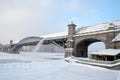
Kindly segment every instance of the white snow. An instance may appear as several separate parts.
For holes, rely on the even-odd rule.
[[[104,50],[98,51],[96,52],[92,52],[88,54],[92,54],[103,55],[115,55],[120,54],[120,49],[106,49]]]
[[[113,42],[120,41],[120,33],[111,41]]]
[[[43,45],[44,39],[41,39],[37,44],[34,49],[33,51],[35,52],[39,51],[37,50],[43,47],[40,47]]]
[[[42,37],[46,39],[46,40],[49,39],[56,39],[57,36],[57,40],[59,38],[64,38],[68,35],[68,31],[64,31],[64,32],[55,33],[46,35],[40,36]]]
[[[37,44],[33,50],[35,52],[45,52],[58,53],[64,53],[65,52],[65,48],[62,46],[61,46],[55,42],[53,41],[52,43],[48,44],[43,44],[45,39],[41,39],[38,44]]]
[[[100,50],[105,50],[106,49],[105,46],[104,42],[95,42],[91,44],[88,46],[88,53],[93,52],[102,51]]]
[[[48,61],[54,59],[63,59],[64,57],[64,53],[48,53],[42,52],[44,53],[34,52],[20,52],[20,54],[12,54],[4,53],[0,53],[0,60],[3,60],[1,61],[6,60],[6,62],[9,62],[10,59],[10,62],[16,62],[17,61],[22,62],[26,61],[25,62],[40,61]]]
[[[74,49],[72,48],[66,48],[65,50],[68,52],[73,52]]]
[[[64,53],[65,51],[65,49],[63,47],[54,45],[55,44],[50,44],[48,45],[42,45],[41,48],[38,49],[37,52],[45,52],[58,53]]]
[[[117,28],[116,27],[118,28],[120,25],[120,21],[113,21],[115,22],[110,22],[102,24],[95,25],[84,27],[82,27],[81,30],[80,28],[78,33],[80,34],[92,32],[104,31],[108,29],[110,27],[110,23],[112,23],[116,26],[113,27]]]
[[[67,41],[73,42],[73,39],[68,39]]]
[[[0,80],[120,80],[120,71],[114,71],[103,68],[87,65],[75,63],[73,62],[69,63],[65,61],[64,60],[63,55],[64,57],[63,53],[33,53],[23,52],[20,54],[14,54],[0,53]],[[9,62],[9,61],[5,63],[5,62],[4,61],[8,59],[11,60],[17,60],[13,63]],[[52,57],[53,58],[57,58],[56,57],[61,59],[59,60],[52,60]],[[19,60],[23,60],[23,62],[19,62]],[[29,62],[24,62],[26,61],[31,61]],[[50,57],[51,59],[49,59]],[[4,63],[2,63],[3,61]]]

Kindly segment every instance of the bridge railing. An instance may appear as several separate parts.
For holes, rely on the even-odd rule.
[[[54,41],[51,43],[57,46],[57,47],[65,49],[64,48],[64,47],[58,44]]]
[[[117,28],[113,30],[102,30],[89,32],[81,33],[76,33],[75,37],[77,35],[86,35],[90,34],[88,35],[94,34],[105,33],[115,31],[120,31],[120,27],[118,28]]]

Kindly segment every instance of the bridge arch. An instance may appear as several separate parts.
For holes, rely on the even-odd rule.
[[[39,41],[41,41],[39,40],[43,38],[35,36],[29,36],[31,37],[27,37],[19,41],[18,43],[23,43],[30,42]]]
[[[20,48],[22,48],[24,46],[30,46],[35,45],[43,38],[35,36],[29,36],[31,37],[27,37],[19,41],[17,44],[11,45],[11,47],[9,51],[9,52],[14,53],[19,53],[20,52]]]
[[[73,56],[78,57],[88,57],[88,48],[90,44],[97,42],[103,42],[105,45],[105,41],[101,40],[102,39],[91,38],[88,38],[84,39],[79,40],[79,42],[77,42],[76,46],[75,44],[75,54],[74,52]],[[105,46],[106,48],[106,45]]]

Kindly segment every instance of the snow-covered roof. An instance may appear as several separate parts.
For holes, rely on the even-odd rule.
[[[120,49],[107,49],[105,50],[100,51],[96,52],[92,52],[88,54],[100,55],[111,55],[112,56],[120,54]]]
[[[77,31],[79,34],[82,33],[94,32],[107,30],[110,26],[111,28],[110,23],[111,23],[116,26],[113,27],[117,28],[115,27],[120,28],[120,21],[113,21],[115,22],[110,22],[96,25],[89,26],[85,27],[79,28],[79,31]]]
[[[65,38],[67,36],[68,32],[69,31],[63,31],[65,32],[61,32],[50,34],[41,36],[42,38],[51,39],[55,39],[58,38],[56,39],[61,38]]]
[[[120,41],[120,33],[111,41],[113,42]]]

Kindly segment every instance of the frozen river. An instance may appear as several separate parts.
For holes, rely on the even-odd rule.
[[[75,62],[67,63],[64,59],[64,53],[45,53],[27,52],[23,52],[20,54],[14,54],[0,53],[0,80],[120,80],[120,71],[115,71],[103,68],[88,65],[73,63]]]

